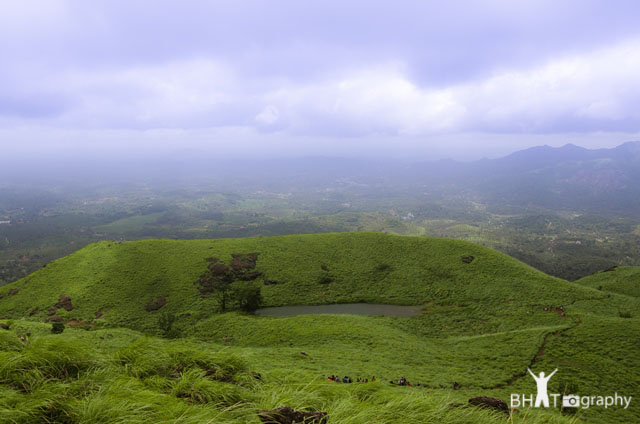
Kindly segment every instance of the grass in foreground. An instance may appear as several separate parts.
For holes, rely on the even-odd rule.
[[[390,387],[382,382],[363,384],[344,384],[328,383],[322,378],[309,372],[275,372],[259,375],[250,365],[242,350],[190,340],[170,341],[147,337],[129,330],[102,330],[90,332],[70,329],[59,335],[48,335],[48,325],[15,322],[13,330],[0,330],[0,422],[5,423],[224,423],[258,423],[257,410],[288,405],[298,409],[323,410],[328,411],[331,423],[504,423],[506,415],[466,406],[456,407],[451,403],[466,403],[466,398],[455,393],[422,388]],[[574,421],[556,414],[535,411],[514,415],[509,422],[566,424]],[[18,339],[18,333],[32,333],[26,343]]]

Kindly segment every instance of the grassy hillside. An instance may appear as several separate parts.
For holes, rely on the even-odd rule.
[[[526,313],[533,307],[548,305],[567,305],[579,298],[604,297],[599,293],[550,277],[507,256],[471,243],[451,240],[392,236],[374,233],[342,233],[261,238],[184,241],[158,240],[127,242],[102,242],[91,245],[53,263],[24,279],[0,289],[0,316],[46,318],[61,296],[71,297],[73,311],[57,308],[57,314],[68,320],[92,321],[142,330],[154,330],[158,312],[146,312],[146,304],[162,296],[168,301],[162,310],[180,314],[182,321],[199,320],[215,313],[219,307],[214,296],[201,296],[197,283],[198,278],[207,268],[207,258],[214,257],[229,265],[234,253],[258,253],[255,270],[263,274],[251,283],[260,285],[267,306],[345,302],[359,302],[427,305],[427,311],[440,310],[454,300],[456,308],[467,308],[471,314],[512,315],[516,312],[516,319],[529,320]],[[463,257],[473,258],[470,263],[464,263]],[[279,284],[265,285],[265,279]]]
[[[611,292],[636,297],[640,297],[640,267],[616,267],[609,270],[600,272],[578,280],[577,283],[593,288],[607,292]]]
[[[37,356],[58,348],[51,340],[78,348],[79,355],[99,359],[79,377],[59,378],[34,383],[54,405],[63,405],[70,422],[96,422],[88,412],[98,410],[101,401],[113,406],[114,418],[103,422],[127,422],[120,413],[143,422],[162,417],[169,422],[255,422],[258,407],[290,406],[329,410],[332,423],[505,422],[503,418],[473,409],[446,406],[480,395],[495,396],[508,401],[510,393],[535,393],[535,382],[525,374],[528,366],[535,372],[561,369],[550,385],[561,384],[580,395],[601,394],[602,389],[636,397],[640,394],[640,319],[620,317],[619,310],[640,311],[640,299],[552,278],[507,256],[467,242],[365,233],[347,233],[260,238],[190,241],[154,240],[122,243],[104,242],[89,246],[38,271],[27,278],[0,289],[0,318],[14,318],[12,329],[4,334],[0,348],[8,364],[38,364]],[[220,313],[217,297],[201,291],[198,280],[213,256],[221,264],[238,267],[247,279],[233,284],[260,286],[267,306],[345,302],[368,302],[422,305],[423,313],[412,318],[335,315],[311,315],[292,317],[261,317],[234,312]],[[159,371],[149,375],[135,371],[137,365],[122,361],[122,349],[133,349],[147,368],[166,369],[176,355],[171,351],[220,352],[233,356],[234,376],[228,381],[212,380],[200,366],[181,366],[181,372]],[[38,395],[16,389],[17,368],[7,364],[0,375],[0,385],[13,403],[0,404],[4,412],[34,404],[34,414],[43,411]],[[590,408],[576,415],[596,423],[640,421],[640,408],[633,402],[628,410]],[[165,311],[175,313],[180,340],[145,339],[139,332],[160,335],[159,322]],[[522,410],[513,422],[571,422],[557,410]],[[342,385],[325,383],[328,374],[378,378],[377,385]],[[52,317],[87,330],[69,328],[60,336],[45,335]],[[394,387],[384,382],[404,376],[421,388]],[[29,327],[35,340],[24,347],[11,332],[26,332]],[[265,377],[259,382],[246,377],[256,370]],[[21,355],[40,345],[24,362]],[[223,403],[219,396],[228,392],[234,395]],[[460,384],[460,390],[452,390],[454,381]],[[121,397],[119,383],[126,386]]]

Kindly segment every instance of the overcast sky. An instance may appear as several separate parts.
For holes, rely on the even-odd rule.
[[[425,159],[493,157],[533,145],[561,145],[570,142],[587,147],[609,147],[640,138],[640,3],[636,1],[545,0],[463,1],[188,1],[105,1],[9,0],[0,2],[0,143],[6,156],[56,152],[63,154],[160,154],[179,151],[206,151],[229,157],[271,157],[305,155],[346,156],[393,156]]]

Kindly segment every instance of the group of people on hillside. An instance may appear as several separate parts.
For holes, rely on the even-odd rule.
[[[406,386],[412,386],[412,385],[405,377],[401,377],[398,381],[398,382],[393,381],[395,380],[390,380],[389,383],[393,385]],[[418,382],[415,385],[416,387],[420,387],[422,383]]]
[[[334,375],[328,376],[328,382],[332,382],[341,383],[345,384],[354,383],[354,380],[349,376],[345,376],[341,378]],[[390,380],[389,383],[393,385],[404,386],[412,386],[411,382],[406,379],[405,377],[401,377],[398,381]],[[376,377],[374,375],[371,379],[367,378],[357,378],[355,381],[357,383],[367,383],[376,381]],[[418,382],[414,385],[417,387],[420,387],[422,383]]]
[[[352,378],[348,376],[345,376],[341,379],[340,377],[333,375],[332,375],[328,377],[328,381],[330,382],[343,383],[347,384],[352,383],[354,382]],[[368,378],[357,378],[356,381],[358,383],[364,383],[375,382],[376,380],[375,376],[374,375],[370,381]]]
[[[413,385],[405,377],[401,377],[398,381],[390,380],[388,384],[400,386],[417,387],[422,387],[420,381]],[[354,383],[353,379],[347,375],[342,378],[332,375],[327,378],[329,382],[343,383],[345,384]],[[357,378],[355,382],[358,383],[367,383],[376,381],[376,377],[374,375],[371,379],[365,378]],[[462,386],[457,382],[453,382],[453,390],[459,390]]]

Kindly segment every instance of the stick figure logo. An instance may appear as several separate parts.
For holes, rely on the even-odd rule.
[[[535,402],[535,407],[540,407],[541,403],[545,407],[549,407],[549,399],[547,391],[548,380],[559,370],[555,369],[551,374],[545,377],[545,372],[540,372],[537,377],[528,367],[529,374],[533,377],[536,382],[537,386],[537,394]]]

